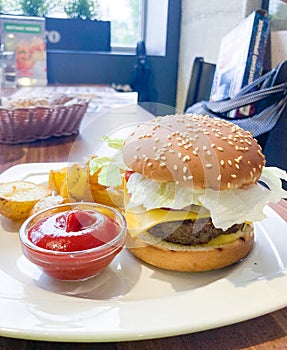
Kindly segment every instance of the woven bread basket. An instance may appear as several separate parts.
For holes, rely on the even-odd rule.
[[[15,144],[34,141],[54,137],[67,136],[79,133],[80,124],[88,106],[88,101],[81,101],[67,106],[62,105],[51,107],[46,107],[42,106],[23,108],[17,108],[9,109],[0,107],[0,143],[7,144]]]

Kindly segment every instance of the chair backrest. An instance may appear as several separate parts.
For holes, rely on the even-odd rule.
[[[185,110],[197,102],[204,100],[209,100],[210,96],[211,89],[213,81],[216,65],[211,63],[205,62],[202,57],[196,57],[194,60],[188,89],[185,106]]]

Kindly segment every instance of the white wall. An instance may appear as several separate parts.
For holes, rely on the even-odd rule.
[[[203,57],[207,62],[216,63],[221,38],[227,33],[248,14],[261,2],[256,0],[182,0],[182,18],[178,74],[177,97],[177,108],[183,111],[193,62],[194,58],[198,56]]]

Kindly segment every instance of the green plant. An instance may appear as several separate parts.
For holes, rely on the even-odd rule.
[[[89,0],[73,0],[68,3],[64,8],[65,13],[66,13],[69,18],[93,19],[99,19],[99,15],[98,11],[99,9],[99,5],[97,1]]]
[[[48,14],[48,12],[56,5],[52,2],[54,1],[44,0],[20,0],[20,5],[22,12],[23,15],[30,16],[44,16]]]

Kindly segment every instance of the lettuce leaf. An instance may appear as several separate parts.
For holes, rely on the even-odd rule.
[[[127,169],[127,168],[123,161],[122,157],[122,153],[119,151],[111,157],[96,157],[91,159],[89,164],[90,174],[93,175],[99,170],[98,179],[99,184],[106,186],[116,187],[122,184],[122,175],[123,171]]]
[[[108,136],[104,136],[100,139],[103,141],[107,143],[110,148],[121,150],[123,148],[124,140],[125,139],[111,138]]]
[[[271,202],[276,203],[282,198],[287,197],[287,192],[282,187],[282,183],[281,179],[287,180],[286,172],[280,169],[273,167],[264,167],[260,181],[263,184],[257,183],[240,189],[216,191],[211,189],[199,190],[193,190],[188,188],[184,188],[174,183],[158,183],[152,180],[148,179],[137,173],[131,175],[127,184],[127,190],[130,195],[130,201],[127,208],[129,210],[138,206],[143,206],[148,210],[164,207],[176,209],[182,209],[191,205],[199,205],[204,207],[209,210],[214,225],[225,230],[234,224],[239,224],[249,220],[251,222],[260,221],[266,217],[263,210],[266,205]]]
[[[96,157],[91,159],[89,164],[90,174],[93,175],[99,170],[98,179],[99,184],[106,186],[116,187],[121,185],[122,181],[122,172],[127,169],[124,163],[122,158],[122,154],[120,150],[123,148],[124,140],[125,139],[111,138],[108,136],[104,136],[100,139],[107,143],[109,147],[120,151],[110,157],[105,156],[101,157]]]
[[[128,204],[127,209],[135,208],[140,205],[144,206],[146,210],[165,207],[176,209],[182,209],[190,205],[190,204],[201,205],[197,198],[197,193],[190,189],[181,187],[173,182],[159,183],[153,180],[147,178],[138,173],[133,173],[129,178],[126,187],[131,199]]]

